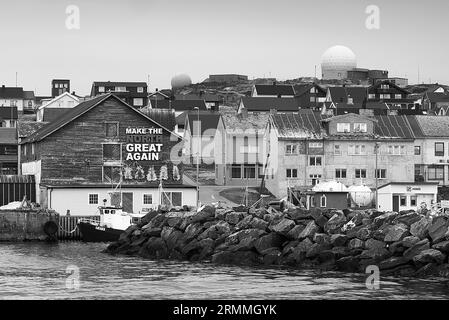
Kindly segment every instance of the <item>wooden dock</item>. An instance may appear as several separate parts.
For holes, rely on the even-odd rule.
[[[99,221],[101,216],[97,215],[98,216],[59,216],[59,228],[57,236],[58,240],[71,241],[81,241],[81,236],[78,226],[77,228],[77,223],[79,219],[84,218]]]

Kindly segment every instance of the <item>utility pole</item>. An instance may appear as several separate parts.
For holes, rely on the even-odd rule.
[[[196,158],[196,174],[197,194],[197,208],[199,208],[199,165],[200,142],[201,143],[200,137],[201,139],[200,130],[200,124],[199,111],[199,107],[197,107],[193,108],[197,110],[197,134],[198,146]]]
[[[376,190],[375,194],[376,200],[376,210],[378,210],[378,158],[379,142],[375,142],[375,184]]]

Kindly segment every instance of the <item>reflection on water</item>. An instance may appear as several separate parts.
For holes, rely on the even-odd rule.
[[[136,257],[112,256],[100,252],[108,245],[104,244],[88,244],[76,242],[52,244],[37,243],[0,244],[0,299],[234,299],[418,299],[447,299],[449,295],[446,279],[423,280],[400,278],[381,278],[380,290],[368,290],[365,286],[366,275],[288,269],[218,266],[206,263],[198,263],[144,260]],[[79,268],[79,288],[72,286],[67,287],[67,278],[76,275],[66,272],[69,265]]]

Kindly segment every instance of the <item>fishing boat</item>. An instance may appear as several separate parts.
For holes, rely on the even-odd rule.
[[[108,206],[100,206],[99,208],[100,220],[95,220],[83,218],[79,219],[77,225],[80,231],[83,241],[88,242],[110,242],[117,241],[122,233],[130,226],[138,223],[145,214],[128,213],[123,211],[122,207]]]

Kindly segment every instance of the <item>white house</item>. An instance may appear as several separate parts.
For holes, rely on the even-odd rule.
[[[437,201],[438,183],[431,182],[429,183],[418,183],[412,182],[408,183],[398,182],[397,183],[391,182],[378,188],[378,210],[386,212],[391,211],[399,212],[405,210],[417,210],[424,202],[427,208],[429,208]]]
[[[45,121],[44,118],[45,118],[44,113],[48,111],[53,113],[57,112],[60,113],[61,109],[67,109],[72,108],[79,104],[79,98],[65,91],[64,93],[52,99],[42,100],[43,104],[38,108],[36,115],[36,120],[40,122]],[[61,111],[64,112],[64,110]]]

